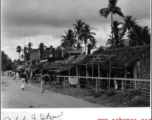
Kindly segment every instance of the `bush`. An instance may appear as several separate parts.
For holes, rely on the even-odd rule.
[[[148,100],[144,98],[139,96],[135,96],[131,101],[129,104],[129,107],[149,107],[150,105],[150,100],[148,98]]]
[[[108,97],[113,96],[116,94],[115,91],[110,90],[112,91],[107,91],[107,93],[106,93]]]

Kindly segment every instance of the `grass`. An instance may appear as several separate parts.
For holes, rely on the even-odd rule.
[[[62,87],[64,86],[54,85],[47,85],[46,88],[47,89],[54,92],[71,96],[78,98],[80,98],[90,102],[98,104],[107,105],[111,107],[149,107],[150,105],[150,98],[146,98],[142,97],[141,91],[139,90],[128,90],[123,92],[119,91],[111,90],[100,90],[97,94],[96,91],[94,89],[90,89],[66,88]],[[39,83],[33,83],[32,81],[32,84],[38,86],[39,88]]]

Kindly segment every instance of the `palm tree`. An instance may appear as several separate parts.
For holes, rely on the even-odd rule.
[[[27,46],[28,46],[29,53],[31,53],[33,44],[30,42],[29,42]]]
[[[127,32],[133,32],[134,27],[139,24],[135,21],[138,19],[134,18],[132,17],[134,16],[125,16],[124,19],[123,30],[123,34],[121,35],[123,35]]]
[[[94,49],[97,48],[96,45],[97,42],[95,38],[94,38],[89,41],[91,41],[91,45],[94,53]]]
[[[90,31],[92,30],[90,29],[92,29],[89,24],[85,24],[83,30],[82,28],[82,33],[80,37],[83,41],[85,45],[85,55],[86,53],[86,49],[88,41],[89,38],[90,41],[94,39],[93,35],[95,35],[95,33]]]
[[[74,25],[75,38],[76,36],[78,40],[78,44],[77,42],[78,45],[77,46],[80,46],[81,45],[80,41],[82,41],[81,37],[80,37],[82,33],[82,30],[85,24],[85,23],[80,20],[76,20],[77,23],[72,25]],[[80,47],[78,47],[78,48],[79,48]]]
[[[24,58],[25,61],[27,61],[31,58],[28,57],[30,57],[30,53],[28,48],[25,46],[23,50]]]
[[[113,18],[113,14],[117,14],[122,17],[124,17],[123,13],[121,12],[121,8],[117,7],[116,3],[117,5],[117,0],[109,0],[109,3],[107,8],[104,8],[100,9],[99,14],[100,12],[101,18],[102,16],[106,18],[107,18],[110,13],[111,13],[111,29],[112,31]],[[112,33],[112,40],[113,38],[113,31]]]
[[[75,46],[76,42],[76,41],[73,30],[69,29],[68,32],[65,32],[66,35],[64,36],[60,36],[64,39],[60,40],[62,41],[61,46],[66,47],[66,48]]]
[[[123,35],[127,32],[127,36],[129,39],[129,45],[132,46],[144,45],[147,43],[145,42],[150,43],[150,35],[149,30],[147,26],[143,27],[139,26],[137,22],[136,23],[136,18],[133,18],[133,16],[127,16],[125,17],[124,18],[123,32],[122,36]]]
[[[22,50],[21,46],[17,46],[16,50],[19,54],[19,60],[20,58],[20,53]]]
[[[124,47],[125,45],[125,41],[124,40],[126,39],[123,39],[123,35],[122,35],[124,32],[123,28],[119,25],[123,25],[123,23],[119,22],[115,20],[113,22],[112,31],[114,35],[112,40],[112,36],[110,36],[110,40],[109,38],[107,44],[111,45],[110,46],[110,48],[115,48]]]
[[[81,44],[82,43],[77,43],[77,47],[76,45],[78,51],[83,52],[83,48]]]
[[[88,55],[91,53],[92,46],[90,42],[87,46],[88,48],[88,53],[87,51]]]
[[[142,27],[140,35],[141,35],[141,39],[147,44],[150,44],[150,28],[147,27],[149,26],[146,26]]]
[[[42,54],[43,56],[45,46],[44,43],[40,43],[39,46],[40,52],[40,56],[42,59]]]
[[[147,26],[143,27],[137,25],[133,27],[135,28],[133,29],[134,31],[133,32],[129,32],[127,36],[129,39],[129,45],[132,46],[136,46],[141,45],[150,44],[150,35],[149,30]]]

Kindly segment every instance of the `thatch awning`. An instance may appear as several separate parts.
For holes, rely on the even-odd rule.
[[[99,64],[101,66],[109,66],[110,61],[111,62],[111,66],[114,67],[126,67],[128,66],[140,57],[140,55],[146,51],[146,50],[150,49],[150,45],[146,45],[144,46],[140,46],[128,47],[117,49],[108,49],[96,52],[94,54],[86,56],[79,64]]]

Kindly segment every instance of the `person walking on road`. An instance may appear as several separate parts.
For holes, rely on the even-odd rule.
[[[42,71],[41,78],[41,92],[43,93],[45,89],[45,76],[43,72]]]
[[[27,89],[28,80],[26,79],[28,79],[26,70],[24,73],[25,75],[25,86]]]
[[[22,71],[21,76],[21,90],[24,90],[26,85],[26,80],[25,82],[26,76],[24,72],[25,71]]]

